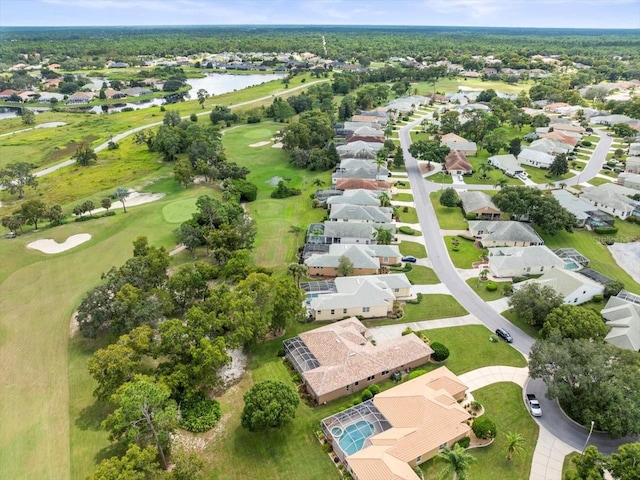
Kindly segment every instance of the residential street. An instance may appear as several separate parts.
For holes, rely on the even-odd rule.
[[[528,358],[534,339],[505,319],[490,306],[477,296],[458,274],[449,257],[434,209],[429,198],[430,193],[441,189],[441,185],[424,180],[420,172],[416,159],[412,157],[408,150],[411,141],[409,133],[412,128],[419,124],[423,118],[419,118],[399,130],[399,135],[404,155],[408,177],[411,183],[415,204],[429,259],[440,280],[463,307],[470,313],[479,319],[492,331],[499,327],[507,329],[514,338],[513,346]],[[571,421],[560,409],[556,401],[547,399],[545,395],[547,390],[545,384],[540,380],[530,380],[525,385],[526,393],[535,393],[539,399],[544,412],[543,416],[535,419],[541,426],[540,437],[534,458],[530,479],[542,479],[561,478],[561,468],[566,448],[558,448],[563,442],[577,451],[582,451],[588,436],[588,431]],[[600,136],[600,140],[590,160],[578,177],[563,181],[568,185],[586,182],[597,174],[606,158],[612,139],[600,130],[593,131]],[[604,453],[610,453],[623,443],[636,440],[631,438],[612,440],[606,434],[593,432],[588,444],[595,445]],[[451,185],[457,189],[492,189],[495,187],[483,185]],[[561,466],[558,472],[558,461]],[[554,442],[555,438],[561,442]]]

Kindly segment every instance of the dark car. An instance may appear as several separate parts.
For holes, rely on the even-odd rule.
[[[400,259],[404,262],[415,263],[417,262],[417,258],[413,256],[405,256]]]
[[[513,339],[509,332],[504,329],[500,328],[498,328],[495,332],[498,336],[505,340],[506,342],[511,343],[513,342]]]

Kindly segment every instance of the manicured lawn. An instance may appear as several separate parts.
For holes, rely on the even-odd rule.
[[[453,180],[451,176],[444,173],[444,172],[440,171],[432,175],[425,177],[425,180],[442,185],[448,185],[453,184]]]
[[[420,126],[416,126],[415,129],[411,130],[410,132],[410,136],[412,143],[414,143],[420,140],[430,140],[432,136],[433,135],[429,133],[421,130],[423,128]]]
[[[404,308],[405,314],[401,321],[403,323],[461,316],[465,315],[468,313],[457,301],[453,296],[442,294],[430,294],[424,295],[421,304],[407,304]]]
[[[614,180],[610,179],[607,179],[599,177],[595,177],[586,182],[592,185],[596,186],[608,183],[610,183]],[[606,171],[601,171],[602,174]]]
[[[407,278],[415,285],[434,284],[440,283],[439,279],[435,273],[433,269],[427,267],[416,265],[412,265],[412,270],[406,273]]]
[[[468,225],[463,216],[462,211],[459,207],[446,207],[441,205],[439,201],[442,191],[438,191],[430,194],[431,201],[435,210],[439,225],[441,230],[467,230]]]
[[[488,250],[476,248],[475,242],[456,236],[444,236],[445,243],[451,259],[455,267],[464,269],[468,269],[472,268],[474,262],[480,261],[481,256],[486,254]],[[454,251],[453,239],[458,241],[457,251]]]
[[[424,330],[423,332],[433,342],[443,343],[450,351],[450,356],[444,363],[450,370],[458,375],[479,368],[492,365],[501,365],[519,367],[527,366],[523,356],[506,342],[492,342],[488,339],[493,333],[483,325],[467,325],[463,326]]]
[[[162,212],[165,221],[169,223],[182,223],[192,218],[192,214],[196,212],[197,209],[196,204],[197,198],[186,198],[188,199],[179,200],[172,202],[164,206]]]
[[[513,309],[509,309],[501,313],[501,315],[530,336],[535,339],[540,338],[539,328],[530,325],[518,318],[516,311]]]
[[[397,214],[400,218],[400,222],[404,223],[415,224],[419,223],[418,217],[415,208],[411,207],[406,207],[397,207]]]
[[[546,177],[549,175],[548,170],[538,168],[524,165],[522,165],[526,172],[530,175],[530,179],[535,183],[542,185],[547,185],[548,183],[557,182],[570,178],[574,176],[572,173],[568,173],[561,176],[554,176]]]
[[[465,281],[473,291],[485,301],[491,301],[496,300],[502,298],[503,294],[503,289],[504,285],[510,284],[510,282],[495,282],[498,286],[497,290],[492,292],[486,289],[487,284],[488,282],[481,282],[476,278],[472,278]]]
[[[426,250],[424,245],[414,242],[404,241],[400,243],[399,249],[403,256],[414,256],[417,258],[423,258],[427,256]]]
[[[546,235],[542,235],[545,245],[552,249],[568,247],[574,248],[590,260],[590,267],[602,273],[615,280],[618,280],[624,283],[625,289],[636,294],[640,294],[640,285],[632,279],[632,277],[619,267],[606,247],[597,241],[598,235],[584,230],[577,230],[572,233],[562,231],[553,236]],[[620,241],[629,241],[638,236],[638,226],[633,224],[617,220],[615,225],[619,227],[618,233],[611,238]]]
[[[465,176],[464,179],[465,183],[470,184],[492,185],[496,185],[500,179],[506,179],[508,185],[518,185],[522,183],[519,179],[513,178],[506,175],[500,170],[492,167],[489,171],[485,172],[481,175],[478,170],[480,165],[487,164],[490,154],[485,150],[481,148],[476,156],[472,156],[466,157],[473,167],[474,173],[470,176]],[[508,137],[509,139],[526,134],[527,132],[518,133],[515,129],[511,129],[512,131]],[[501,152],[505,154],[509,152]]]
[[[393,195],[392,199],[396,201],[409,202],[413,202],[413,195],[406,193],[400,193]]]
[[[534,449],[538,436],[538,426],[529,414],[522,399],[522,389],[516,384],[503,382],[487,386],[473,392],[475,399],[485,407],[485,415],[496,423],[497,433],[496,439],[490,446],[469,450],[470,454],[477,459],[468,470],[469,477],[475,480],[520,480],[529,478]],[[506,461],[506,434],[509,431],[522,434],[526,440],[525,451],[510,461]],[[425,480],[436,480],[442,468],[442,464],[435,460],[431,460],[420,466],[425,473]]]
[[[566,454],[563,464],[562,473],[563,479],[567,472],[572,471],[577,474],[577,472],[573,466],[573,464],[571,461],[572,458],[581,455],[577,452],[573,452],[567,455]]]

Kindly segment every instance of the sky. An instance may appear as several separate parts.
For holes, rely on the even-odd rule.
[[[640,0],[376,0],[0,0],[0,26],[85,26],[150,25],[396,25],[577,28],[615,28],[640,29]]]

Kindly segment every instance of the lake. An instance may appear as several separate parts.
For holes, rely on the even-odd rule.
[[[285,74],[240,74],[240,75],[216,73],[209,73],[203,78],[187,79],[187,83],[192,87],[185,97],[188,99],[197,99],[197,90],[202,89],[206,90],[209,95],[217,95],[227,93],[268,82],[285,78]]]

